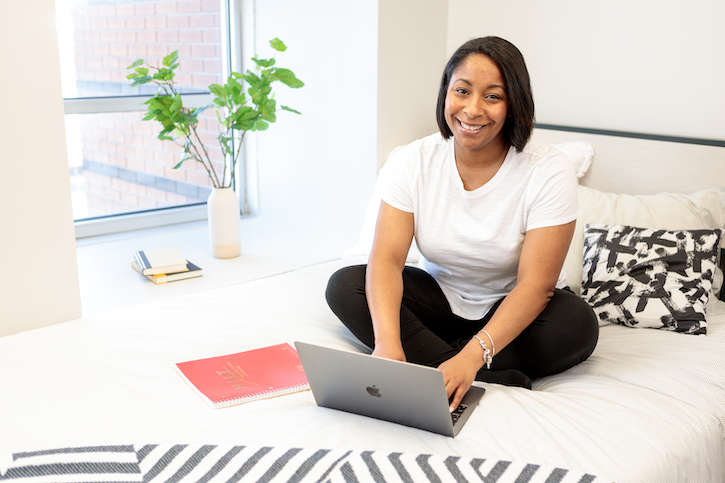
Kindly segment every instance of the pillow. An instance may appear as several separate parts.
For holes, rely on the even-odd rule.
[[[722,230],[658,230],[619,225],[586,224],[584,229],[583,278],[580,296],[591,305],[601,322],[616,323],[630,327],[663,329],[698,335],[706,334],[706,307],[711,292]]]
[[[360,236],[356,244],[348,249],[342,254],[342,258],[357,256],[368,256],[372,246],[377,216],[381,200],[380,185],[376,183],[373,195],[367,205],[364,222]],[[552,146],[563,152],[571,161],[578,178],[582,177],[590,167],[594,151],[591,145],[582,141],[558,143]],[[416,263],[421,257],[414,239],[407,257],[407,263]],[[389,160],[404,146],[398,146],[388,155]],[[385,169],[385,164],[380,170]]]
[[[565,262],[565,267],[568,285],[575,293],[580,294],[582,279],[583,251],[583,228],[585,224],[626,225],[653,229],[684,230],[709,229],[725,229],[725,189],[704,190],[689,194],[678,194],[664,193],[653,195],[631,195],[606,193],[580,185],[578,191],[580,213],[573,238]],[[713,286],[713,293],[719,292],[722,283],[722,272],[718,268]]]
[[[563,152],[573,164],[577,177],[580,178],[585,175],[591,164],[594,154],[594,150],[591,144],[581,141],[574,141],[552,145],[557,149]]]

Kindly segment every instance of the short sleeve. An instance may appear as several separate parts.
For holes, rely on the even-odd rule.
[[[382,201],[395,208],[408,213],[413,213],[414,211],[411,180],[413,176],[411,172],[409,158],[406,154],[410,147],[406,147],[390,158],[379,172],[378,179],[381,189],[381,197]]]
[[[529,192],[530,198],[530,206],[526,223],[526,230],[561,225],[574,221],[579,215],[577,196],[577,188],[578,182],[574,171],[569,160],[557,152],[553,153],[541,162],[535,174],[532,178]]]

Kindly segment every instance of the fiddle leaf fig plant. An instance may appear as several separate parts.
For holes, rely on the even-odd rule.
[[[224,84],[211,84],[208,88],[213,97],[213,104],[197,108],[188,108],[183,105],[183,96],[179,93],[175,80],[176,70],[179,66],[178,50],[163,58],[161,67],[151,66],[140,58],[127,68],[132,72],[127,75],[132,87],[153,82],[159,86],[157,93],[145,103],[149,108],[143,120],[156,120],[163,126],[157,139],[171,141],[182,148],[181,159],[174,169],[181,167],[187,161],[192,160],[202,164],[215,188],[231,187],[244,138],[248,131],[264,131],[277,120],[276,113],[280,110],[301,114],[296,110],[283,105],[277,106],[272,87],[273,83],[279,81],[291,88],[301,88],[305,84],[290,70],[276,66],[276,58],[264,59],[253,56],[254,70],[247,70],[245,74],[232,72]],[[197,130],[200,115],[213,105],[219,122],[218,142],[222,151],[228,159],[220,173],[214,168],[208,151]],[[276,38],[270,41],[271,47],[278,52],[284,52],[288,47],[280,40]]]

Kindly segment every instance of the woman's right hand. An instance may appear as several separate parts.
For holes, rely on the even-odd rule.
[[[372,353],[373,356],[388,359],[404,362],[408,361],[407,360],[404,351],[400,343],[394,344],[380,344],[376,343],[375,347]]]

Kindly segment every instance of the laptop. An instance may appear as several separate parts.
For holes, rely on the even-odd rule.
[[[333,349],[297,341],[295,344],[311,389],[318,406],[341,410],[417,428],[452,437],[457,435],[483,396],[485,389],[472,386],[455,412],[451,414],[444,383],[443,374],[437,369],[420,365],[375,357],[369,355]]]

